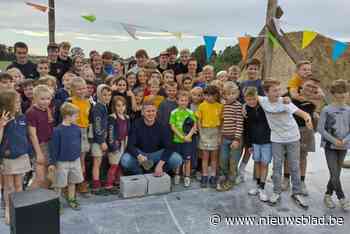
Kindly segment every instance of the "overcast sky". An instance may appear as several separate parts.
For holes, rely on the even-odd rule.
[[[193,49],[203,43],[201,35],[219,35],[215,49],[219,50],[236,43],[236,38],[245,34],[256,35],[263,26],[266,13],[267,0],[145,0],[56,0],[56,41],[68,40],[75,46],[81,46],[87,54],[92,48],[100,51],[111,50],[125,57],[132,56],[137,48],[145,48],[153,56],[157,55],[160,51],[172,45],[176,45],[180,48],[188,48]],[[350,41],[350,0],[280,0],[279,2],[285,13],[282,19],[284,23],[281,27],[286,31],[292,31],[313,30],[338,40]],[[17,41],[23,41],[28,43],[31,54],[45,54],[45,48],[48,42],[47,23],[47,14],[34,10],[26,5],[23,0],[0,0],[0,43],[11,45]],[[139,40],[132,40],[121,27],[120,22],[150,27],[149,31],[166,30],[172,32],[183,32],[185,36],[182,40],[178,40],[174,37],[154,35],[149,33],[138,34],[143,38]],[[86,13],[94,13],[98,19],[93,23],[88,23],[79,16]],[[32,2],[47,5],[48,0],[27,0]]]

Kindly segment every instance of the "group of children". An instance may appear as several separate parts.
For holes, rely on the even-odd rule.
[[[138,64],[124,75],[120,70],[114,74],[108,61],[105,67],[97,52],[92,53],[91,65],[84,58],[74,57],[70,68],[60,78],[48,75],[50,62],[43,60],[36,66],[40,76],[37,80],[25,79],[17,68],[0,75],[0,132],[2,168],[2,185],[5,201],[5,222],[9,223],[9,193],[22,191],[23,185],[23,175],[33,170],[35,174],[27,188],[44,188],[53,187],[59,194],[64,193],[68,204],[72,209],[80,210],[80,205],[76,198],[76,191],[87,197],[90,191],[98,195],[115,194],[122,170],[118,163],[127,149],[129,130],[135,119],[142,117],[142,101],[152,102],[158,109],[157,117],[161,124],[172,132],[173,150],[183,156],[183,166],[174,172],[174,183],[179,184],[183,175],[184,186],[189,188],[193,174],[199,174],[201,187],[212,187],[219,191],[227,191],[244,180],[244,171],[251,154],[254,161],[254,178],[258,185],[247,192],[253,196],[258,195],[260,200],[274,204],[279,201],[282,190],[282,170],[284,161],[288,162],[283,175],[291,175],[293,199],[305,209],[309,206],[302,196],[308,194],[304,183],[306,166],[301,163],[312,150],[305,148],[305,137],[313,138],[316,108],[310,100],[319,87],[319,81],[314,78],[305,79],[300,83],[299,94],[305,98],[301,102],[291,97],[282,97],[280,81],[268,79],[263,82],[259,78],[260,63],[257,59],[249,60],[246,66],[248,80],[240,81],[240,67],[233,66],[215,76],[213,67],[208,65],[198,72],[197,60],[187,58],[187,65],[182,62],[183,57],[189,57],[188,50],[181,51],[180,62],[170,63],[173,56],[164,51],[160,56],[168,56],[166,63],[162,60],[162,66],[157,69],[157,64],[146,55],[143,49],[136,53]],[[346,152],[350,147],[350,109],[346,102],[349,96],[346,81],[339,80],[334,82],[330,91],[334,98],[334,102],[322,110],[318,126],[331,175],[324,200],[329,209],[335,206],[331,196],[335,192],[344,210],[350,206],[343,193],[340,181],[341,168]],[[273,193],[270,198],[264,190],[269,166],[273,158]],[[104,157],[108,158],[108,169],[105,182],[101,182],[101,165]],[[92,168],[86,167],[87,155],[92,156]],[[89,184],[87,174],[91,174],[91,183]],[[309,65],[306,61],[297,66]],[[112,75],[101,76],[104,72]]]

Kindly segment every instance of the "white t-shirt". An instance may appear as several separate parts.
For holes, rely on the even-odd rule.
[[[300,140],[300,135],[299,128],[293,116],[294,113],[299,110],[293,103],[288,104],[284,104],[281,97],[278,102],[274,103],[270,102],[267,97],[259,97],[260,106],[264,109],[268,123],[271,129],[271,142],[280,143],[285,143],[294,142]]]

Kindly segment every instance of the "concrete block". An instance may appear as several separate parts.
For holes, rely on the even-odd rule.
[[[147,192],[147,181],[144,175],[135,175],[133,176],[125,176],[121,177],[120,182],[120,192],[123,198],[139,197],[144,196]]]
[[[145,174],[145,178],[147,179],[148,183],[148,187],[147,194],[149,195],[165,193],[169,193],[171,190],[171,179],[169,175],[168,174],[164,174],[164,176],[160,177],[156,177],[152,175],[154,174]]]

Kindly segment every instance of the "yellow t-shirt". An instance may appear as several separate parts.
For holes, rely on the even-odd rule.
[[[206,100],[199,105],[197,110],[196,112],[196,116],[202,128],[215,128],[220,126],[221,124],[221,118],[223,107],[223,105],[217,102],[213,103],[208,103]]]
[[[79,109],[79,112],[78,117],[76,123],[80,128],[88,128],[89,126],[89,116],[91,105],[88,99],[81,99],[74,97],[71,98],[72,104],[76,105]]]
[[[288,82],[288,89],[291,90],[299,90],[299,89],[302,85],[303,81],[301,77],[297,74],[295,74]]]
[[[157,108],[158,109],[161,103],[164,99],[164,97],[159,95],[155,96],[152,99],[152,96],[148,95],[150,96],[146,96],[144,99],[144,101],[148,101],[152,100],[152,101]]]

